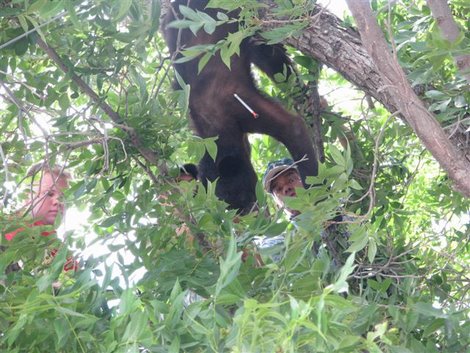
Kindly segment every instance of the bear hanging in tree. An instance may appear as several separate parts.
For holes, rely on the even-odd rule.
[[[293,73],[292,64],[282,45],[268,45],[255,40],[251,37],[241,41],[239,54],[230,56],[230,69],[223,61],[218,50],[209,60],[200,73],[198,68],[199,62],[198,58],[184,62],[176,63],[175,68],[185,83],[190,85],[189,109],[192,128],[198,136],[205,138],[218,136],[217,144],[218,152],[215,161],[206,153],[199,164],[199,178],[204,183],[217,180],[216,195],[234,208],[238,209],[243,213],[249,212],[256,200],[255,190],[257,177],[250,160],[250,148],[247,133],[257,133],[270,135],[285,145],[295,161],[299,161],[298,168],[304,184],[306,176],[317,176],[318,166],[314,149],[305,122],[300,116],[289,113],[277,102],[264,96],[256,87],[249,67],[253,63],[273,79],[275,74],[287,72],[287,76]],[[163,32],[170,51],[177,60],[182,57],[181,50],[198,45],[214,44],[225,39],[229,33],[238,32],[238,21],[227,22],[219,26],[210,34],[201,29],[195,35],[188,29],[179,29],[171,26],[170,23],[184,18],[180,10],[180,6],[186,6],[193,10],[201,11],[216,19],[220,9],[206,9],[207,0],[178,0],[171,3],[172,8],[168,12],[163,24]],[[226,14],[231,18],[237,18],[236,11]]]

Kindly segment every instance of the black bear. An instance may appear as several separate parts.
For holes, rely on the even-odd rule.
[[[215,162],[207,153],[199,163],[199,179],[204,183],[217,180],[216,195],[229,204],[231,208],[239,209],[242,213],[248,213],[256,200],[255,191],[257,177],[250,160],[250,147],[247,137],[247,133],[257,133],[270,135],[285,145],[295,161],[307,157],[297,165],[305,186],[305,177],[317,175],[318,166],[313,145],[304,120],[299,116],[288,112],[277,102],[264,96],[256,87],[249,67],[252,63],[273,78],[276,73],[287,72],[288,77],[293,71],[292,67],[283,45],[268,45],[252,38],[246,38],[241,42],[239,54],[231,56],[230,69],[223,62],[219,52],[212,56],[199,74],[197,59],[175,64],[175,68],[186,84],[190,85],[189,109],[192,128],[198,136],[203,138],[219,136],[217,142],[218,152]],[[211,35],[200,29],[195,36],[189,29],[180,30],[167,25],[175,20],[184,18],[180,11],[180,5],[204,12],[213,18],[223,10],[206,8],[208,0],[175,0],[171,5],[162,26],[165,39],[171,53],[177,58],[183,57],[180,53],[181,49],[203,44],[214,44],[225,39],[227,35],[238,31],[238,22],[234,21],[217,26]],[[227,13],[230,18],[237,18],[237,12]]]

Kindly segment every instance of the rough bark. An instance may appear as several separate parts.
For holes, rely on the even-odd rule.
[[[416,96],[409,83],[404,72],[391,52],[380,28],[371,9],[369,1],[346,0],[347,4],[355,19],[365,47],[376,65],[384,83],[382,90],[389,93],[395,105],[426,147],[454,182],[456,188],[466,196],[470,198],[470,163],[452,144],[433,114],[429,112],[420,99]]]
[[[461,32],[452,15],[451,10],[446,0],[427,0],[428,5],[436,22],[439,27],[444,38],[451,43],[455,43],[461,35]],[[455,55],[454,59],[459,70],[468,83],[470,83],[470,55]]]

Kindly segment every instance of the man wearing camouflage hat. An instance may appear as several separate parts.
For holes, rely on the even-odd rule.
[[[277,206],[284,209],[284,210],[289,217],[291,219],[301,213],[297,210],[291,209],[285,206],[285,199],[288,197],[296,197],[296,188],[303,188],[303,187],[300,175],[294,161],[288,158],[282,159],[269,163],[266,171],[263,177],[263,185],[265,190],[272,195]]]
[[[263,177],[263,186],[266,191],[273,196],[276,205],[284,210],[291,220],[301,213],[300,211],[290,208],[285,205],[286,198],[297,196],[296,190],[303,187],[302,181],[295,162],[289,158],[285,158],[277,161],[270,162]],[[282,248],[284,241],[284,235],[273,237],[264,237],[256,240],[257,245],[259,246],[260,250],[266,252],[268,249],[272,254],[274,249],[276,249],[273,258],[274,262],[280,260]],[[342,243],[342,247],[347,246],[346,242],[350,232],[340,228],[337,224],[333,223],[321,232],[321,238],[329,240],[330,243],[337,240]],[[338,251],[335,246],[328,246],[330,252],[333,257],[333,262],[336,266],[340,263]],[[332,220],[336,222],[351,221],[354,219],[339,214]],[[316,244],[314,251],[317,254],[320,244]]]

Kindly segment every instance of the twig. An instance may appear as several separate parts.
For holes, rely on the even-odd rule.
[[[378,157],[380,145],[386,127],[391,118],[400,114],[400,111],[396,111],[396,112],[390,115],[387,119],[383,125],[375,142],[374,152],[374,156],[373,169],[372,169],[370,185],[368,190],[363,196],[356,200],[350,201],[348,202],[352,203],[356,203],[362,201],[365,197],[369,196],[370,198],[369,208],[366,214],[359,217],[367,218],[371,213],[375,203],[375,192],[374,188],[375,182],[378,166]]]
[[[154,184],[154,185],[159,187],[161,183],[159,181],[155,174],[143,163],[135,156],[132,156],[132,160],[133,158],[137,163],[146,173],[147,174]]]
[[[47,138],[49,134],[35,119],[23,105],[16,97],[14,94],[5,83],[4,81],[0,79],[0,84],[5,90],[7,94],[9,99],[15,104],[20,111],[24,113],[36,124],[43,134],[47,142]]]
[[[31,29],[16,37],[5,43],[1,45],[0,46],[0,50],[7,47],[12,44],[23,38],[31,34],[37,33],[39,29],[60,18],[66,14],[66,12],[62,12],[49,20],[43,23],[38,26]]]
[[[71,143],[64,143],[65,147],[69,150],[72,150],[80,148],[86,146],[94,144],[100,144],[103,142],[103,138],[97,138],[89,140],[75,142]],[[57,141],[56,142],[56,143],[61,144],[61,142]]]
[[[9,180],[8,164],[7,163],[5,155],[3,149],[2,144],[0,144],[0,156],[2,160],[3,166],[4,167],[5,179],[4,184],[7,184]],[[2,208],[6,205],[6,201],[8,196],[8,192],[5,192],[0,208]]]

